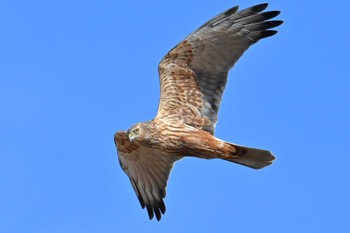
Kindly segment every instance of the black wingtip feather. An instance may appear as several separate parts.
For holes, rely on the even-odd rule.
[[[166,207],[163,201],[159,207],[163,215],[164,213],[165,215],[166,209]]]
[[[159,221],[161,218],[161,214],[159,209],[157,208],[153,208],[153,210],[156,216],[156,219]]]
[[[149,217],[149,219],[152,220],[154,216],[154,214],[153,210],[151,206],[147,206],[147,209],[146,207]]]
[[[259,39],[261,39],[269,37],[274,35],[277,34],[278,31],[274,30],[267,30],[258,32],[259,34]]]
[[[155,218],[159,221],[161,220],[162,214],[165,214],[166,210],[165,204],[163,200],[161,200],[156,203],[155,203],[148,205],[145,206],[147,210],[148,214],[150,220],[152,220],[155,215],[157,217]]]
[[[268,23],[271,27],[270,28],[279,26],[279,25],[283,24],[284,21],[280,20],[270,20],[272,21],[267,21],[267,25]]]
[[[249,24],[243,27],[246,29],[252,32],[255,31],[260,31],[270,29],[278,26],[282,24],[283,22],[284,21],[276,20],[270,20],[272,21],[267,21],[255,23]]]
[[[254,10],[256,12],[260,12],[264,10],[268,7],[269,4],[267,3],[264,3],[260,4],[253,6],[247,9]]]
[[[263,14],[265,16],[265,20],[267,20],[273,18],[277,16],[282,12],[279,11],[268,11],[260,14]]]

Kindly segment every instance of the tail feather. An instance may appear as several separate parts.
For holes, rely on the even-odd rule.
[[[232,153],[232,157],[228,157],[222,158],[228,161],[243,165],[254,169],[260,169],[271,164],[275,158],[270,151],[259,149],[246,147],[233,144],[229,143],[225,143],[230,147],[233,148],[234,153]]]

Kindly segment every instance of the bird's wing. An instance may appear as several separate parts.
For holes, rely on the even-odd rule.
[[[161,218],[161,214],[165,213],[166,208],[163,200],[166,195],[166,188],[169,175],[175,161],[176,161],[182,158],[178,156],[173,156],[163,152],[149,148],[143,147],[136,142],[130,143],[126,135],[126,131],[120,131],[115,134],[114,139],[117,149],[120,165],[124,171],[129,177],[133,188],[138,198],[142,208],[147,208],[149,218],[152,219],[155,213],[158,222]]]
[[[263,38],[274,35],[277,31],[270,29],[282,24],[283,21],[275,20],[268,20],[280,14],[280,11],[274,11],[262,12],[269,4],[261,4],[237,12],[238,6],[232,8],[214,17],[191,34],[169,52],[162,60],[159,65],[159,71],[161,90],[161,94],[157,117],[160,118],[175,114],[181,115],[182,119],[191,123],[191,117],[193,120],[192,125],[199,127],[213,134],[217,120],[217,116],[227,79],[228,72],[244,52],[253,44]],[[207,121],[200,121],[200,119],[206,119]]]

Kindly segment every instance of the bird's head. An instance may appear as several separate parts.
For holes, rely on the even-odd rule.
[[[137,123],[127,130],[127,136],[130,142],[133,142],[135,140],[142,140],[144,137],[146,129],[146,125],[143,123]]]

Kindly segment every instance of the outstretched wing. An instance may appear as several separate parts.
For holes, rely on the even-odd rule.
[[[276,31],[270,29],[279,25],[284,21],[276,20],[268,20],[280,14],[279,11],[262,12],[269,4],[260,4],[238,12],[238,6],[232,8],[222,13],[210,20],[186,38],[168,53],[159,64],[159,71],[161,90],[161,94],[157,117],[159,118],[174,115],[180,115],[184,122],[195,127],[199,127],[213,134],[217,120],[217,116],[221,101],[222,95],[226,85],[228,72],[244,52],[253,44],[263,38],[276,34]]]
[[[182,158],[178,156],[173,156],[160,151],[144,147],[136,143],[137,142],[130,143],[126,135],[126,131],[120,131],[115,134],[114,139],[117,148],[120,165],[124,171],[129,177],[133,188],[138,198],[142,208],[147,208],[149,218],[152,219],[155,213],[158,222],[161,218],[161,214],[165,213],[166,208],[163,200],[166,195],[166,188],[169,175],[175,161],[176,161]]]

